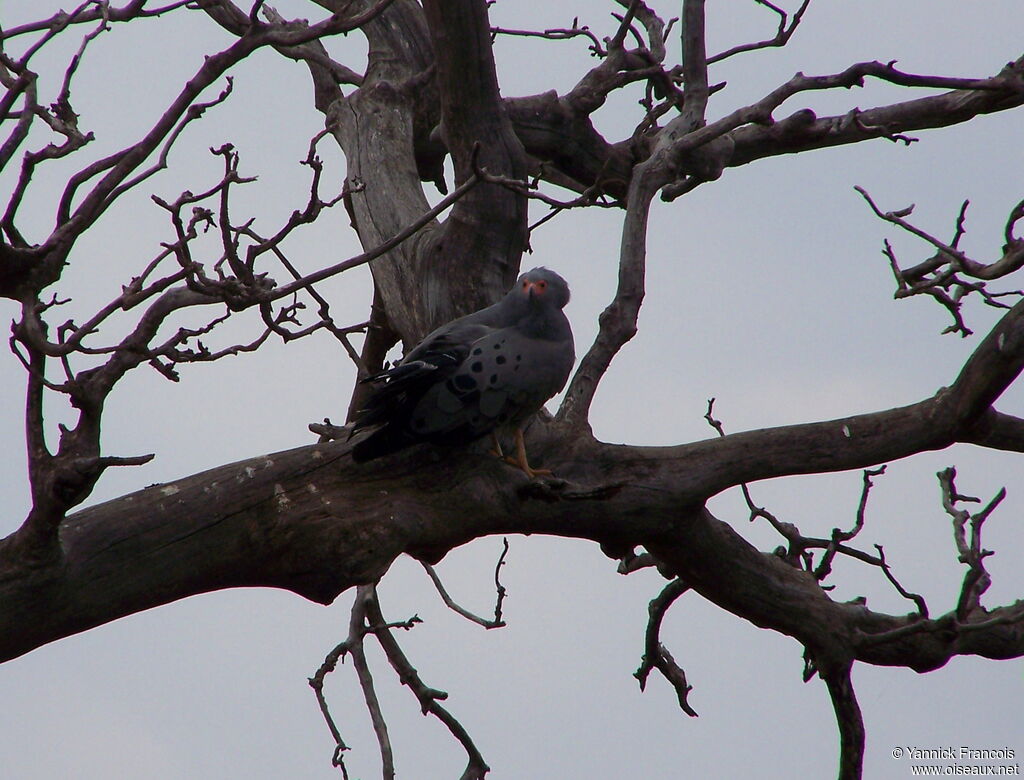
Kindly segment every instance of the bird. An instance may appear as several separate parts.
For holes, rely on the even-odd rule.
[[[521,469],[530,478],[549,472],[529,466],[523,438],[523,425],[564,387],[575,360],[572,330],[563,310],[571,297],[567,282],[558,274],[542,266],[523,273],[510,291],[497,303],[450,322],[431,332],[395,366],[360,380],[374,386],[364,406],[354,416],[352,435],[371,427],[376,429],[353,446],[352,455],[355,462],[367,462],[421,442],[448,445],[467,444],[491,433],[496,456],[504,457],[497,431],[513,430],[516,450],[515,458],[504,458]]]

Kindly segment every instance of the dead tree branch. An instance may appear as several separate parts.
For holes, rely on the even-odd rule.
[[[374,634],[403,685],[409,687],[419,702],[422,712],[431,714],[441,721],[466,751],[468,759],[467,767],[461,776],[462,780],[482,780],[490,769],[464,727],[438,702],[447,699],[448,693],[425,686],[417,672],[399,646],[391,631],[385,624],[375,592],[367,601],[366,607],[368,620],[382,628],[374,629]]]
[[[322,714],[336,744],[332,759],[332,765],[339,768],[346,780],[348,772],[344,762],[344,753],[351,749],[345,743],[330,711],[323,689],[326,676],[335,670],[339,661],[343,661],[346,655],[351,655],[358,679],[378,743],[381,754],[384,778],[393,780],[395,773],[394,759],[387,727],[374,686],[373,677],[367,662],[364,649],[365,635],[396,628],[409,630],[422,621],[416,615],[406,621],[394,623],[374,623],[368,616],[368,607],[371,600],[376,598],[375,586],[369,585],[358,587],[351,612],[348,637],[328,653],[318,670],[308,681],[315,694]]]
[[[787,547],[777,547],[774,554],[795,568],[800,568],[812,574],[818,583],[824,583],[832,571],[832,566],[836,555],[843,555],[881,569],[886,578],[902,596],[914,602],[921,617],[928,618],[928,610],[924,599],[918,594],[907,592],[895,577],[885,559],[883,547],[875,545],[877,556],[847,544],[860,534],[864,527],[868,496],[873,483],[871,478],[885,473],[886,465],[875,469],[865,469],[862,474],[863,486],[854,524],[849,530],[844,531],[837,527],[833,528],[830,537],[826,539],[805,536],[795,524],[781,520],[768,510],[755,504],[746,483],[739,484],[750,513],[748,520],[752,521],[760,517],[766,519],[787,542]],[[715,398],[709,401],[705,418],[722,438],[726,435],[722,423],[712,416]],[[812,551],[816,549],[825,551],[815,567]],[[831,590],[833,586],[821,584],[822,590]]]
[[[590,41],[588,48],[594,56],[601,57],[606,56],[606,52],[600,40],[587,25],[580,25],[578,18],[574,18],[570,26],[566,28],[551,28],[540,31],[521,29],[502,28],[497,26],[491,26],[491,33],[494,38],[500,35],[523,37],[535,37],[550,40],[568,40],[578,37],[584,37]]]
[[[765,0],[754,0],[757,4],[767,8],[779,16],[779,20],[776,35],[770,39],[738,45],[708,58],[706,63],[709,65],[739,54],[760,49],[785,46],[793,35],[802,20],[811,0],[804,0],[790,20],[786,11]]]
[[[651,201],[660,184],[657,168],[652,176],[645,172],[648,163],[642,163],[631,181],[620,246],[618,284],[613,300],[599,317],[599,332],[593,344],[584,356],[570,382],[555,420],[577,430],[589,430],[589,410],[599,383],[615,355],[637,333],[637,320],[645,292],[645,271],[647,223]]]
[[[146,0],[131,0],[120,8],[91,2],[84,2],[72,12],[59,11],[49,18],[27,23],[0,31],[0,41],[6,41],[25,34],[45,31],[51,37],[73,24],[81,24],[102,20],[106,23],[128,22],[135,19],[157,17],[180,8],[201,8],[212,0],[180,0],[158,8],[145,9]]]
[[[924,294],[931,296],[948,310],[954,321],[943,333],[960,333],[964,338],[973,332],[965,325],[962,312],[962,302],[972,293],[977,293],[984,303],[993,307],[1005,309],[1011,308],[1001,298],[1024,295],[1024,290],[992,292],[987,289],[986,282],[1013,274],[1024,265],[1024,240],[1015,235],[1016,224],[1024,214],[1024,200],[1011,209],[1004,232],[1006,242],[1003,248],[1003,256],[989,263],[976,262],[959,248],[959,243],[965,233],[965,221],[969,202],[965,200],[959,211],[952,240],[944,242],[906,220],[914,210],[913,204],[897,211],[883,212],[864,189],[858,186],[854,189],[864,198],[876,216],[919,238],[935,247],[936,253],[931,257],[909,268],[901,268],[889,242],[885,240],[884,251],[897,283],[896,298],[904,298]]]
[[[858,780],[862,777],[865,742],[865,731],[862,714],[856,697],[851,674],[853,665],[847,664],[835,669],[819,670],[821,676],[825,682],[831,698],[840,734],[839,780]]]
[[[690,589],[681,579],[675,579],[667,585],[657,597],[649,603],[649,621],[645,636],[645,649],[641,665],[633,675],[638,679],[641,691],[645,690],[648,676],[653,669],[657,669],[672,686],[676,692],[680,708],[692,717],[698,717],[697,712],[688,704],[688,695],[692,688],[688,683],[684,670],[677,664],[669,651],[660,641],[660,630],[663,619],[670,606],[682,595]]]
[[[964,509],[957,509],[956,504],[962,502],[979,502],[977,498],[959,494],[955,487],[956,469],[951,467],[937,474],[942,491],[942,503],[945,510],[952,518],[954,535],[959,561],[968,567],[955,611],[957,621],[966,622],[969,615],[977,610],[983,610],[980,603],[981,597],[991,584],[991,577],[985,569],[984,559],[995,553],[981,547],[982,525],[1006,496],[1006,488],[1001,488],[989,503],[979,512],[973,514]],[[970,538],[966,538],[969,520]]]
[[[503,551],[496,564],[494,576],[496,591],[496,600],[493,619],[482,618],[467,610],[454,601],[448,593],[434,567],[425,561],[421,560],[421,564],[433,583],[446,606],[453,611],[465,618],[487,629],[500,628],[507,625],[502,618],[502,607],[506,594],[506,590],[500,581],[499,575],[509,549],[508,541],[506,537],[503,541]]]

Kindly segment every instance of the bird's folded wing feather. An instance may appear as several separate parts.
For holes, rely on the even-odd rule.
[[[445,377],[456,370],[466,359],[474,342],[490,333],[493,329],[486,325],[456,321],[430,335],[413,350],[397,366],[362,379],[363,383],[373,383],[377,385],[365,408],[361,410],[353,432],[388,421],[398,408],[415,403],[431,385],[444,381]]]

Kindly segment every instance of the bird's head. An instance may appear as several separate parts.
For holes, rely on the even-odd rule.
[[[568,303],[570,295],[568,284],[560,275],[546,268],[539,267],[523,273],[519,278],[512,293],[546,307],[551,306],[560,310]]]

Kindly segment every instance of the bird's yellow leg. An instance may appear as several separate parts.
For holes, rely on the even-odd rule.
[[[518,467],[531,479],[539,475],[552,475],[551,471],[547,469],[535,469],[530,466],[528,462],[523,433],[521,428],[516,428],[515,432],[516,458],[508,457],[504,458],[507,462]]]
[[[492,442],[493,446],[490,453],[496,457],[501,458],[505,458],[501,445],[500,440],[496,431],[492,431]]]

